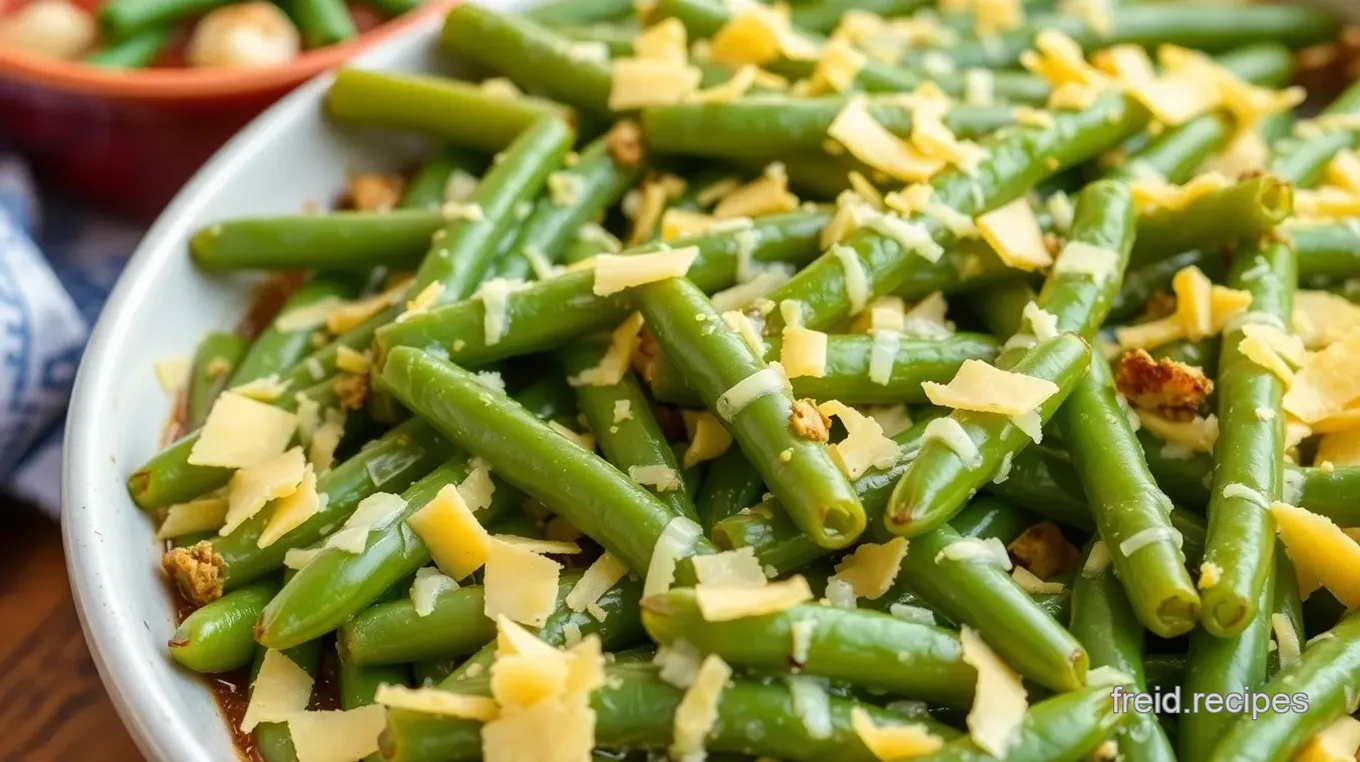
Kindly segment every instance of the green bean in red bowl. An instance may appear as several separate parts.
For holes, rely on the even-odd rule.
[[[66,472],[67,545],[86,632],[120,710],[151,757],[289,760],[579,760],[635,757],[820,760],[1345,759],[1360,745],[1354,698],[1360,692],[1360,516],[1349,497],[1360,482],[1360,312],[1345,284],[1360,274],[1360,169],[1356,85],[1312,117],[1301,116],[1295,49],[1334,37],[1333,17],[1294,5],[1196,6],[808,1],[789,7],[696,0],[633,3],[556,0],[525,11],[469,4],[290,96],[228,145],[163,215],[116,291],[79,377]],[[1142,707],[1176,678],[1199,700],[1243,699],[1164,724]]]

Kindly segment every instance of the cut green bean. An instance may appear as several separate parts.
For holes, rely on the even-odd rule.
[[[632,478],[634,470],[664,471],[665,475],[651,475],[638,483],[645,488],[675,516],[682,516],[698,521],[698,516],[681,480],[681,466],[651,410],[651,404],[636,376],[630,371],[625,371],[617,384],[604,384],[581,380],[574,387],[578,403],[599,448],[608,462]],[[584,340],[567,346],[557,353],[570,377],[578,377],[599,365],[610,348],[607,342]]]
[[[226,388],[229,378],[249,347],[249,342],[239,334],[223,332],[211,332],[198,345],[191,366],[187,397],[185,424],[191,431],[201,426],[218,395]]]
[[[1288,182],[1270,175],[1245,179],[1219,190],[1208,193],[1181,210],[1159,209],[1142,213],[1138,221],[1138,236],[1130,256],[1130,265],[1140,266],[1161,257],[1196,249],[1212,249],[1241,240],[1252,240],[1272,230],[1293,211],[1293,191]]]
[[[286,8],[299,29],[305,47],[314,48],[339,43],[358,36],[358,31],[347,5],[341,0],[289,0]]]
[[[448,200],[451,179],[459,172],[463,173],[468,181],[476,182],[485,170],[486,162],[482,155],[457,146],[445,145],[435,150],[427,160],[409,181],[399,205],[399,209],[414,210],[438,210]]]
[[[143,30],[168,24],[184,18],[202,14],[227,4],[229,0],[113,0],[99,7],[98,19],[101,27],[111,38],[119,40],[125,39]]]
[[[185,618],[169,641],[169,653],[176,662],[194,671],[202,673],[218,673],[229,672],[249,664],[255,649],[255,643],[251,636],[254,621],[266,604],[279,589],[278,581],[262,581],[252,585],[244,587],[199,608]]]
[[[1004,461],[1034,441],[1009,418],[991,413],[956,410],[950,416],[975,445],[975,452],[968,457],[962,456],[942,440],[928,439],[922,443],[920,452],[894,489],[884,512],[883,528],[894,534],[915,537],[943,524],[955,515],[978,488],[994,478]],[[1052,382],[1059,389],[1036,408],[1039,419],[1046,423],[1087,371],[1090,355],[1088,343],[1077,334],[1065,333],[1038,344],[1010,369],[1014,372]]]
[[[437,209],[429,210],[396,210],[384,212],[347,211],[262,218],[241,218],[213,224],[198,231],[190,238],[190,252],[196,264],[210,270],[258,269],[275,270],[311,269],[367,271],[378,266],[407,269],[418,265],[430,244],[431,236],[447,222]]]
[[[735,406],[726,395],[742,382],[760,381],[757,374],[774,374],[740,336],[726,325],[699,288],[688,280],[675,278],[639,286],[633,291],[649,328],[664,351],[711,410],[715,409],[751,463],[761,474],[769,490],[777,496],[796,524],[817,543],[830,548],[843,547],[854,541],[865,528],[865,514],[845,474],[833,460],[823,437],[798,434],[798,406],[811,409],[810,403],[797,401],[781,386]]]
[[[487,460],[501,478],[543,503],[640,574],[645,574],[656,543],[673,514],[650,493],[598,457],[550,429],[516,403],[483,385],[473,374],[417,350],[400,347],[390,353],[381,373],[381,384],[411,410],[468,451]],[[700,537],[694,543],[695,552],[712,552],[712,544]]]
[[[1277,376],[1248,357],[1239,347],[1246,335],[1243,326],[1228,326],[1223,333],[1217,387],[1220,434],[1215,448],[1213,484],[1208,503],[1208,529],[1204,567],[1213,569],[1215,581],[1202,590],[1204,628],[1220,638],[1237,633],[1252,619],[1260,591],[1268,580],[1274,548],[1275,524],[1265,507],[1283,497],[1284,415],[1281,405],[1285,385]],[[1228,274],[1228,286],[1248,291],[1252,297],[1250,315],[1288,330],[1297,276],[1292,252],[1285,244],[1269,243],[1239,252]]]
[[[1000,343],[987,334],[959,333],[941,340],[902,339],[898,343],[886,384],[871,379],[871,364],[875,351],[875,338],[869,335],[829,335],[827,341],[825,373],[821,376],[802,375],[791,379],[794,397],[821,401],[836,400],[852,405],[921,404],[928,402],[921,386],[922,382],[948,383],[963,362],[972,359],[989,362],[996,358]],[[663,402],[693,407],[702,404],[699,395],[689,387],[675,365],[663,354],[655,358],[651,366],[651,386],[654,397]],[[782,338],[770,337],[766,342],[765,360],[779,360],[782,345]]]
[[[722,454],[708,462],[707,472],[694,503],[701,524],[712,537],[714,526],[722,521],[759,502],[761,494],[765,491],[763,479],[758,471],[752,466],[738,447],[730,447]]]
[[[168,26],[148,27],[106,45],[86,56],[84,62],[108,69],[142,69],[151,65],[165,47],[171,35],[171,28]]]

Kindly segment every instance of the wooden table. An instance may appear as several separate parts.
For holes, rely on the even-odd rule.
[[[59,528],[29,507],[0,503],[5,528],[0,533],[0,762],[68,762],[75,761],[124,762],[142,759],[107,697],[83,638],[66,576]]]

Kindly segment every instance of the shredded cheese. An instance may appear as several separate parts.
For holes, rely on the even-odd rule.
[[[669,521],[658,538],[650,559],[644,583],[643,598],[666,592],[674,582],[675,567],[679,560],[692,555],[695,542],[703,535],[702,527],[682,515]]]
[[[825,416],[839,418],[848,433],[844,439],[832,446],[832,454],[839,465],[849,478],[856,479],[871,468],[880,469],[891,468],[901,457],[897,443],[884,435],[882,428],[876,420],[836,400],[829,400],[817,406],[818,412]]]
[[[751,374],[720,395],[716,403],[716,411],[723,420],[730,422],[751,403],[767,395],[784,393],[787,379],[778,369],[768,366]]]
[[[863,543],[836,565],[834,578],[844,581],[850,585],[856,597],[877,600],[890,589],[897,576],[907,551],[907,539],[898,537],[882,544]]]
[[[975,467],[981,464],[981,454],[976,444],[954,417],[946,416],[931,420],[927,425],[922,437],[922,447],[933,441],[937,441],[952,451],[969,467]]]
[[[700,584],[695,586],[695,600],[703,619],[710,622],[727,621],[782,612],[812,600],[813,594],[806,580],[801,576],[795,576],[785,580],[771,583],[758,587],[739,587],[728,585],[714,585]]]
[[[673,756],[683,762],[703,762],[706,737],[718,719],[718,708],[721,695],[732,675],[732,669],[716,654],[709,654],[704,660],[695,677],[676,708],[673,720],[673,740],[670,751]]]
[[[446,485],[430,502],[405,520],[425,544],[439,569],[455,580],[462,580],[485,564],[491,543],[490,536],[478,521],[455,485]]]

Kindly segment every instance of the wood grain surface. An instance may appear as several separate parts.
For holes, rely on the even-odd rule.
[[[0,762],[125,762],[143,759],[125,730],[105,692],[85,644],[69,588],[58,527],[36,511],[0,500],[0,514],[6,523],[0,543]]]

